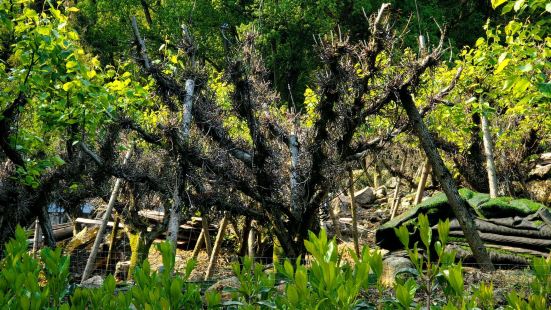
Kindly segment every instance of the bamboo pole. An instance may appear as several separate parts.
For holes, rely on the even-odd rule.
[[[224,236],[225,229],[227,225],[228,221],[228,216],[229,215],[225,214],[220,223],[219,229],[217,235],[214,246],[212,250],[212,251],[207,269],[204,280],[208,281],[214,272],[216,265],[216,261]]]
[[[93,267],[98,251],[100,243],[103,241],[105,229],[106,229],[108,221],[117,198],[120,188],[122,184],[122,179],[117,178],[113,189],[111,194],[110,199],[105,212],[99,229],[97,233],[95,241],[88,259],[82,276],[81,283],[82,283],[88,278],[92,271]],[[128,151],[123,161],[123,165],[126,165],[133,153],[134,145],[132,145]]]

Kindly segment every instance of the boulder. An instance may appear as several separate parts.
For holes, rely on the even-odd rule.
[[[371,187],[367,187],[355,192],[354,196],[357,207],[362,207],[374,202],[376,199],[374,191]],[[338,216],[342,213],[350,212],[350,202],[351,204],[350,196],[346,196],[342,194],[333,199],[331,204],[336,215]]]
[[[376,199],[380,199],[385,198],[387,193],[386,188],[387,187],[381,186],[380,187],[376,189],[375,194]]]
[[[97,275],[96,275],[84,281],[80,284],[80,287],[85,288],[98,288],[102,287],[104,280],[101,276]]]
[[[387,286],[393,286],[395,282],[396,275],[401,272],[406,271],[413,271],[414,267],[410,260],[406,257],[390,255],[383,260],[383,273],[381,279],[382,283]]]

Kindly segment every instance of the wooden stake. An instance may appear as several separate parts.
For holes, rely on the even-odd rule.
[[[248,255],[250,258],[254,258],[255,256],[255,248],[254,246],[256,238],[256,235],[254,225],[250,230],[248,236]]]
[[[193,259],[196,259],[202,246],[204,242],[204,231],[202,228],[199,236],[196,242],[196,244],[193,251],[192,256]]]
[[[357,255],[359,256],[360,254],[359,244],[358,237],[357,222],[356,207],[354,193],[354,186],[353,173],[352,168],[349,168],[349,188],[351,205],[352,221],[352,230],[354,242],[354,247]]]
[[[228,221],[228,218],[227,213],[221,220],[219,228],[215,242],[214,247],[212,251],[207,269],[204,280],[208,281],[214,272],[216,265],[216,260],[224,237],[225,229],[227,225]]]
[[[206,215],[203,215],[202,218],[202,227],[203,239],[204,237],[206,251],[208,255],[211,255],[212,251],[211,241],[209,229],[208,219]]]
[[[399,189],[401,181],[401,177],[398,177],[397,179],[394,196],[393,199],[393,205],[391,209],[391,219],[393,219],[394,218],[398,208],[401,198],[399,194]],[[408,156],[404,156],[404,158],[402,161],[399,172],[403,173],[404,171],[405,165],[407,157]]]
[[[331,218],[333,225],[336,237],[337,237],[337,239],[343,240],[342,237],[342,235],[340,231],[340,224],[338,216],[335,213],[333,201],[335,201],[335,203],[340,203],[336,201],[338,201],[338,198],[336,198],[330,203],[329,208],[329,214]]]
[[[32,252],[35,253],[37,252],[39,245],[39,244],[41,241],[41,233],[40,224],[38,218],[35,221],[35,225],[33,243],[33,247]]]
[[[420,204],[423,198],[424,192],[428,178],[429,174],[430,174],[431,168],[428,158],[427,158],[423,165],[423,167],[420,181],[419,182],[414,203],[414,205]]]
[[[120,217],[116,214],[115,215],[115,219],[114,223],[110,237],[110,242],[109,247],[106,264],[106,270],[108,270],[112,254],[112,252],[116,239],[118,231],[120,221]]]

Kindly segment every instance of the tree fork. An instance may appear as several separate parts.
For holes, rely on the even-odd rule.
[[[410,93],[403,87],[399,92],[400,103],[404,108],[413,127],[415,134],[417,135],[431,165],[436,177],[441,184],[454,213],[460,224],[471,249],[475,257],[477,262],[483,270],[490,271],[495,270],[488,253],[481,238],[476,229],[476,225],[468,206],[464,200],[459,195],[456,184],[450,173],[439,154],[432,138],[427,128],[423,122],[420,114],[415,105]]]

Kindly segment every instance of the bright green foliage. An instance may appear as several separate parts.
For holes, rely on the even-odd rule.
[[[263,264],[256,264],[249,256],[244,257],[242,267],[238,262],[232,263],[232,270],[238,279],[241,287],[233,292],[233,300],[229,303],[224,303],[224,305],[228,305],[239,306],[240,309],[254,309],[259,306],[265,306],[274,307],[275,305],[274,297],[276,292],[275,285],[275,273],[265,273]]]
[[[551,130],[551,81],[548,73],[551,68],[551,64],[548,60],[551,55],[551,40],[549,36],[551,27],[549,8],[545,1],[492,1],[494,8],[503,5],[503,14],[514,11],[515,17],[508,16],[508,22],[504,25],[495,25],[495,21],[489,20],[484,27],[487,35],[478,39],[474,46],[464,49],[461,53],[461,60],[456,62],[455,67],[450,70],[443,68],[430,77],[429,87],[434,85],[436,91],[448,82],[455,73],[457,68],[461,66],[463,71],[457,86],[448,99],[451,104],[438,106],[430,117],[430,124],[443,137],[457,145],[460,151],[466,150],[469,145],[472,126],[479,126],[472,121],[472,114],[485,114],[492,123],[492,133],[495,138],[496,153],[508,152],[521,146],[522,141],[532,132],[537,132],[541,137],[542,144],[548,143]]]
[[[71,309],[89,309],[93,310],[108,309],[128,309],[132,301],[132,294],[115,293],[116,287],[115,279],[111,274],[104,279],[102,287],[95,289],[89,289],[77,288],[70,299]]]
[[[41,252],[41,259],[44,264],[45,277],[48,284],[47,288],[52,304],[56,307],[60,305],[64,297],[67,295],[69,286],[69,267],[70,257],[62,255],[62,250],[60,247],[53,250],[49,248],[44,248]]]
[[[462,304],[464,292],[461,264],[454,264],[455,256],[455,251],[447,252],[445,250],[448,240],[450,225],[449,220],[439,222],[437,226],[438,236],[438,240],[433,243],[432,229],[426,215],[420,213],[415,229],[419,230],[420,238],[424,247],[424,255],[420,253],[417,241],[410,249],[409,240],[409,231],[404,225],[399,228],[395,228],[395,233],[404,246],[408,255],[416,270],[415,275],[419,277],[420,287],[426,294],[427,307],[433,304],[431,298],[437,285],[441,287],[449,301],[454,304]],[[400,292],[400,299],[400,303],[403,307],[408,300],[405,294],[405,283],[396,293]],[[407,287],[410,292],[415,288],[411,283]],[[436,259],[433,258],[436,253]]]
[[[59,250],[54,251],[47,249],[43,250],[41,255],[44,260],[45,268],[43,269],[38,260],[28,253],[27,234],[19,225],[16,229],[15,238],[8,242],[5,246],[5,257],[0,263],[0,305],[9,309],[42,309],[46,307],[59,306],[62,299],[65,295],[68,282],[68,257],[61,258]],[[52,283],[52,286],[41,287],[41,271],[44,271],[47,280]]]
[[[147,260],[134,272],[135,285],[118,287],[113,276],[107,276],[101,287],[95,289],[77,288],[72,292],[69,284],[68,267],[69,258],[61,255],[61,249],[42,251],[40,261],[28,253],[27,235],[22,228],[17,228],[15,238],[6,244],[5,258],[0,262],[0,304],[7,309],[126,309],[134,307],[138,309],[198,309],[202,308],[215,309],[222,307],[231,309],[418,309],[421,305],[415,302],[414,297],[418,289],[425,291],[441,288],[447,298],[446,305],[439,301],[431,302],[431,309],[494,309],[493,286],[482,283],[469,297],[464,288],[461,263],[457,264],[453,262],[455,255],[444,251],[449,230],[449,221],[438,224],[439,240],[433,244],[438,258],[434,263],[428,260],[432,247],[426,248],[427,258],[419,253],[416,242],[413,249],[405,247],[416,268],[416,272],[400,271],[400,276],[408,272],[415,276],[405,279],[397,276],[394,288],[394,298],[385,298],[381,279],[383,264],[380,252],[364,248],[360,257],[350,252],[354,262],[350,264],[343,262],[334,239],[329,241],[324,230],[317,236],[311,232],[308,247],[312,260],[310,265],[303,265],[300,257],[293,263],[287,260],[277,268],[278,272],[266,271],[263,265],[255,263],[249,258],[245,257],[242,265],[234,264],[233,269],[241,287],[232,291],[232,301],[222,301],[220,293],[213,291],[207,292],[203,299],[198,285],[188,281],[195,264],[194,260],[187,263],[184,274],[177,274],[173,271],[175,259],[171,243],[160,243],[157,249],[162,255],[163,271],[152,271]],[[531,285],[531,295],[527,297],[516,292],[508,293],[508,309],[548,309],[551,290],[551,258],[538,258],[533,263],[534,280]],[[380,293],[375,304],[368,303],[365,299],[366,293],[374,286]],[[417,227],[424,232],[424,239],[431,244],[432,238],[424,227],[427,222],[422,218]],[[407,245],[409,232],[403,226],[396,232]],[[276,286],[276,278],[281,275],[285,281]]]
[[[507,309],[527,309],[540,310],[549,309],[551,306],[551,257],[545,258],[542,257],[534,259],[532,267],[533,267],[535,278],[531,284],[532,290],[530,296],[525,296],[516,292],[511,292],[507,295],[508,305]]]
[[[24,98],[18,108],[18,121],[17,132],[9,137],[12,147],[20,153],[26,161],[23,167],[18,168],[21,182],[32,187],[38,187],[38,178],[44,170],[65,164],[59,156],[58,145],[67,140],[77,140],[76,132],[70,133],[69,128],[80,128],[90,139],[94,139],[105,119],[105,109],[110,97],[102,86],[103,78],[98,60],[85,53],[78,43],[79,35],[69,27],[69,15],[74,13],[76,8],[52,7],[46,3],[44,12],[39,13],[30,8],[29,1],[19,1],[19,5],[12,5],[7,1],[1,1],[0,6],[0,39],[4,43],[0,49],[0,53],[4,58],[0,65],[0,111],[4,111],[20,98]]]
[[[148,261],[146,260],[141,267],[137,267],[134,275],[135,285],[131,288],[132,302],[137,308],[166,309],[180,309],[184,307],[196,308],[201,306],[201,300],[198,285],[187,282],[196,262],[193,260],[188,261],[185,269],[185,273],[177,276],[173,276],[175,256],[172,246],[169,242],[165,242],[158,245],[157,249],[161,253],[163,262],[163,270],[159,272],[152,271]]]
[[[310,232],[310,239],[305,241],[305,245],[312,258],[311,266],[307,268],[301,264],[300,258],[296,260],[295,267],[287,260],[279,271],[290,280],[286,287],[287,298],[282,301],[282,305],[290,309],[309,309],[313,308],[320,309],[355,309],[365,306],[365,301],[360,300],[361,292],[367,290],[371,285],[375,285],[382,292],[382,286],[380,282],[383,269],[381,253],[377,251],[372,251],[364,247],[359,258],[353,251],[349,253],[355,262],[351,265],[342,262],[335,239],[328,241],[326,233],[323,229],[318,236]]]

